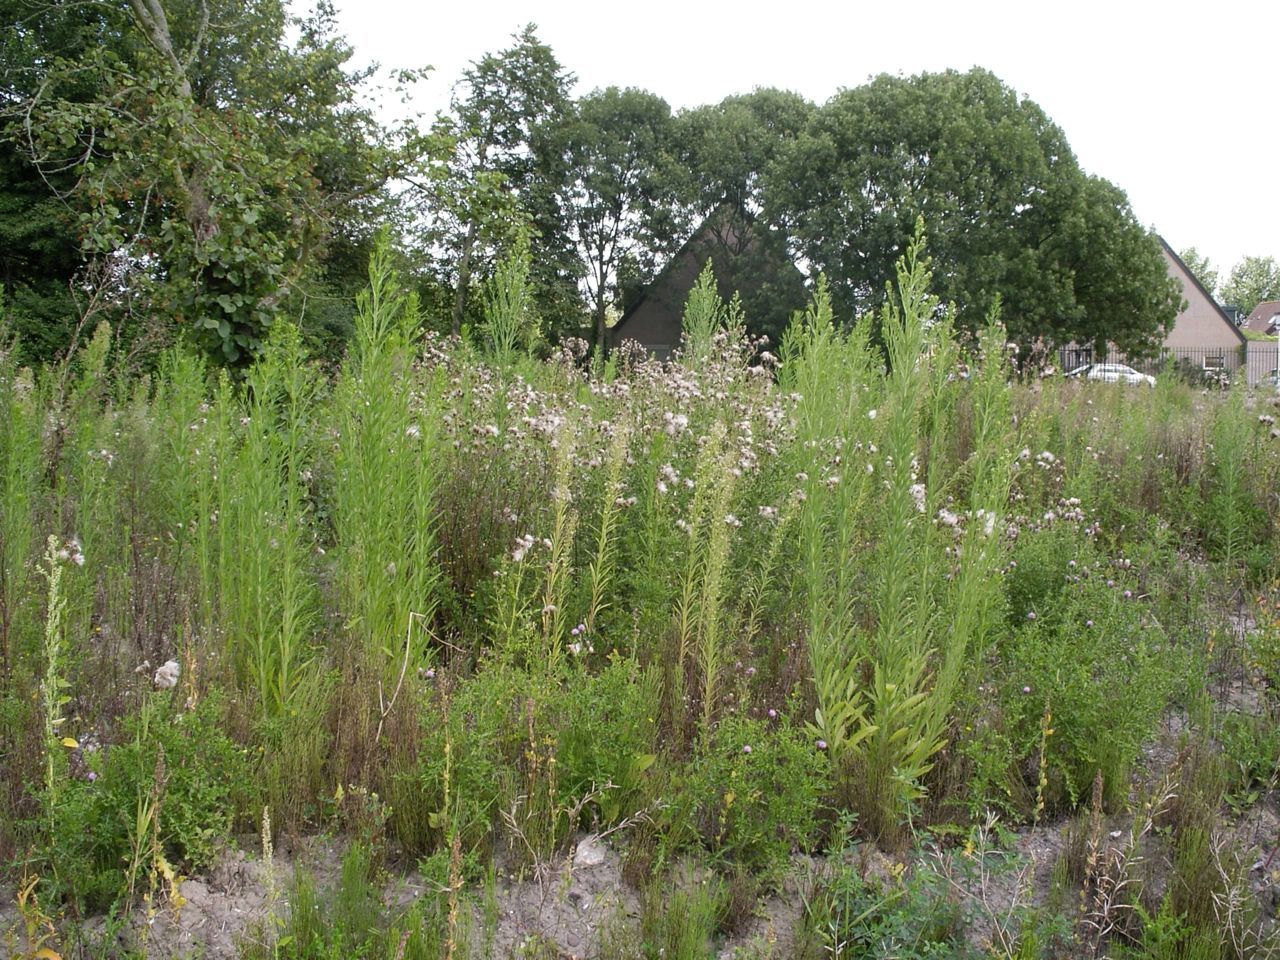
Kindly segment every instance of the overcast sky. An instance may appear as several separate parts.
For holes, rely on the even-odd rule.
[[[1159,231],[1175,250],[1195,246],[1225,275],[1244,254],[1280,256],[1280,3],[1270,0],[1220,0],[1192,5],[1123,1],[1050,4],[1028,0],[1020,2],[795,3],[621,2],[409,2],[405,0],[336,0],[342,28],[361,62],[376,60],[386,67],[433,66],[432,78],[418,87],[416,106],[430,114],[446,105],[450,88],[470,61],[508,46],[511,34],[530,21],[578,81],[577,94],[612,84],[653,90],[677,109],[708,103],[764,85],[793,90],[818,103],[879,73],[903,74],[983,66],[1039,105],[1062,127],[1083,167],[1125,189],[1139,219]]]

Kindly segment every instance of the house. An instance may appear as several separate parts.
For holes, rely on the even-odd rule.
[[[1239,327],[1162,237],[1157,237],[1168,275],[1177,281],[1181,289],[1182,307],[1165,335],[1159,360],[1152,362],[1133,361],[1121,356],[1094,358],[1092,348],[1072,344],[1060,350],[1060,361],[1065,371],[1094,360],[1131,363],[1153,374],[1170,358],[1183,367],[1198,370],[1232,372],[1243,367],[1247,369],[1250,383],[1254,383],[1276,366],[1273,359],[1255,351]],[[1262,369],[1270,361],[1270,367]]]
[[[1167,273],[1181,284],[1184,305],[1164,339],[1165,353],[1207,369],[1236,369],[1242,361],[1246,338],[1230,317],[1161,236],[1158,240],[1166,261]]]
[[[1251,332],[1265,336],[1275,336],[1280,335],[1280,300],[1270,300],[1258,304],[1243,323],[1244,327]]]
[[[630,339],[658,359],[667,359],[681,342],[685,302],[707,260],[711,260],[721,296],[727,300],[736,293],[741,297],[748,331],[778,339],[794,311],[803,309],[808,296],[803,275],[796,267],[779,238],[755,226],[751,218],[724,206],[711,213],[610,330],[609,344],[615,347]]]

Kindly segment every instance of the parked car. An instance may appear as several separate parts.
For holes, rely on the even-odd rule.
[[[1138,371],[1126,365],[1111,363],[1095,363],[1080,366],[1066,373],[1066,377],[1077,377],[1089,380],[1113,383],[1144,384],[1154,387],[1156,383],[1155,377]]]

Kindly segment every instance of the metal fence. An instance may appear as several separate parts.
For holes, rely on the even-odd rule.
[[[1249,386],[1276,382],[1280,377],[1280,341],[1250,341],[1244,346],[1225,348],[1164,348],[1157,357],[1131,358],[1121,352],[1112,350],[1102,354],[1089,347],[1066,346],[1057,350],[1060,369],[1065,373],[1093,363],[1122,364],[1141,372],[1154,375],[1169,371],[1193,381],[1214,382],[1233,380],[1243,372]]]

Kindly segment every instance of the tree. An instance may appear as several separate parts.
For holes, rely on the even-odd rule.
[[[22,28],[37,51],[26,89],[13,106],[24,119],[15,132],[31,163],[59,189],[59,196],[77,215],[79,238],[85,255],[109,257],[129,274],[131,290],[144,294],[149,308],[200,334],[227,362],[242,362],[254,353],[277,312],[300,301],[343,222],[355,236],[387,179],[405,162],[404,144],[422,145],[422,138],[396,140],[358,99],[366,74],[344,70],[351,51],[335,33],[333,12],[323,3],[308,20],[290,19],[281,0],[132,0],[83,6],[99,11],[97,43],[90,47],[65,46],[49,20],[63,15],[60,5],[34,5]]]
[[[798,94],[767,88],[681,113],[676,124],[677,149],[684,169],[682,199],[686,212],[683,222],[702,221],[721,296],[727,299],[736,294],[741,298],[748,330],[777,340],[795,311],[804,307],[807,297],[802,275],[794,268],[784,234],[762,215],[766,207],[764,192],[766,172],[805,129],[813,114],[814,106]]]
[[[749,94],[729,97],[716,104],[683,111],[676,123],[677,152],[686,172],[685,203],[702,220],[726,204],[737,213],[757,214],[764,208],[764,173],[806,128],[813,115],[814,106],[798,94],[764,87]]]
[[[441,118],[440,129],[451,137],[455,145],[447,174],[435,189],[426,191],[431,240],[454,266],[455,276],[451,323],[454,334],[460,332],[476,261],[492,254],[513,238],[521,221],[533,221],[538,228],[555,228],[540,208],[549,193],[537,184],[538,167],[530,143],[536,127],[555,122],[567,108],[573,76],[563,69],[550,48],[537,39],[535,25],[530,24],[513,37],[514,45],[496,54],[486,54],[465,72],[453,95],[450,116]],[[545,238],[541,229],[533,244],[534,261],[539,261]],[[544,248],[554,248],[554,238]]]
[[[767,218],[784,225],[796,253],[829,277],[834,300],[846,314],[873,309],[882,299],[894,264],[905,248],[919,216],[925,220],[937,294],[956,303],[958,327],[972,335],[982,327],[998,297],[1009,336],[1024,346],[1075,339],[1103,345],[1108,341],[1150,349],[1176,314],[1178,294],[1163,272],[1157,241],[1137,223],[1122,192],[1081,172],[1061,130],[1032,102],[1020,97],[987,71],[976,70],[901,78],[885,76],[831,98],[767,174],[764,193]],[[1126,277],[1140,278],[1142,289],[1135,289]]]
[[[85,265],[76,235],[76,212],[59,198],[75,186],[74,171],[41,170],[32,164],[20,141],[22,110],[45,79],[41,65],[49,50],[57,49],[65,59],[75,60],[97,45],[99,38],[113,29],[113,11],[90,4],[35,5],[24,0],[0,0],[0,21],[14,26],[0,35],[0,314],[11,332],[19,336],[21,362],[49,361],[70,344],[77,307],[71,294],[73,282]],[[60,92],[65,97],[87,96],[84,86],[72,75]]]
[[[604,344],[608,311],[618,298],[620,266],[625,262],[642,265],[651,275],[657,251],[670,248],[673,234],[669,227],[674,206],[671,109],[663,99],[645,91],[612,87],[590,93],[575,104],[565,120],[543,127],[539,146],[550,181],[560,185],[556,193],[557,211],[580,262],[597,347]]]
[[[1280,299],[1280,266],[1272,256],[1246,256],[1233,267],[1227,280],[1223,283],[1221,293],[1224,302],[1239,308],[1247,315],[1261,302]]]
[[[1213,295],[1218,285],[1218,271],[1213,267],[1208,258],[1200,254],[1195,247],[1190,247],[1177,254],[1192,274],[1209,293]]]

